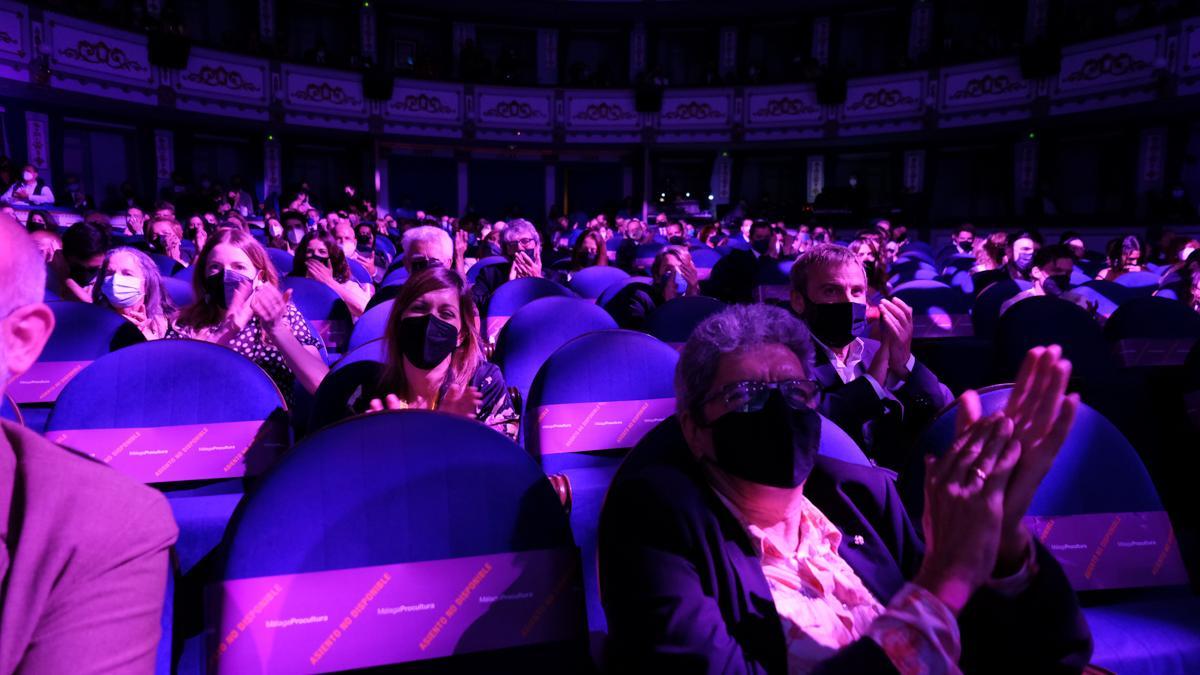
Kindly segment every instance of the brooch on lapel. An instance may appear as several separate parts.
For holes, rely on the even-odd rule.
[[[852,536],[850,542],[852,546],[862,546],[865,544],[865,540],[863,536],[857,534]]]

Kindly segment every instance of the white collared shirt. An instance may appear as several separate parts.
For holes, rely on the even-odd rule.
[[[847,384],[861,377],[866,379],[881,399],[885,398],[896,400],[892,392],[903,386],[906,380],[895,377],[889,372],[885,386],[880,384],[873,376],[866,372],[866,367],[863,363],[863,356],[865,349],[865,344],[862,338],[856,338],[849,344],[844,361],[829,347],[814,337],[813,341],[827,356],[842,382]],[[905,366],[907,371],[911,373],[915,366],[915,357],[911,354]]]

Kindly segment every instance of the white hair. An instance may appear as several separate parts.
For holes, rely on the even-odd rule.
[[[515,219],[508,222],[507,226],[503,231],[501,236],[504,242],[511,242],[516,241],[526,236],[533,239],[540,245],[540,234],[535,226],[527,220],[523,219]]]
[[[423,242],[442,247],[445,259],[452,259],[454,252],[453,244],[448,233],[438,227],[430,226],[418,226],[407,231],[402,235],[401,246],[403,254],[406,258],[412,245],[417,242]]]

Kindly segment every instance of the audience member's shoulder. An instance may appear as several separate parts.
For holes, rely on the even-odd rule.
[[[71,525],[61,529],[73,531],[73,535],[93,537],[99,544],[118,533],[140,532],[148,536],[174,537],[176,528],[167,502],[161,493],[130,478],[94,459],[57,445],[27,429],[4,423],[3,431],[16,456],[18,472],[24,481],[27,513],[37,512],[41,518],[62,518],[60,525]]]
[[[625,493],[632,497],[656,501],[661,500],[671,506],[682,506],[692,498],[700,498],[700,467],[688,448],[677,423],[668,422],[651,431],[626,457],[613,481],[614,492]]]
[[[852,496],[863,491],[869,492],[876,500],[880,499],[888,492],[894,489],[896,475],[893,471],[875,466],[859,464],[820,455],[817,459],[817,469],[824,474],[842,492]]]

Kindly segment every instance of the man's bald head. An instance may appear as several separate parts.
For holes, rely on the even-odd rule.
[[[54,327],[54,316],[49,307],[42,302],[46,279],[45,261],[27,233],[12,216],[0,215],[0,395],[4,394],[9,378],[18,376],[27,371],[37,360]]]
[[[13,217],[0,213],[0,251],[4,252],[0,257],[0,315],[6,314],[17,307],[38,303],[43,299],[46,281],[45,259],[26,230]]]

